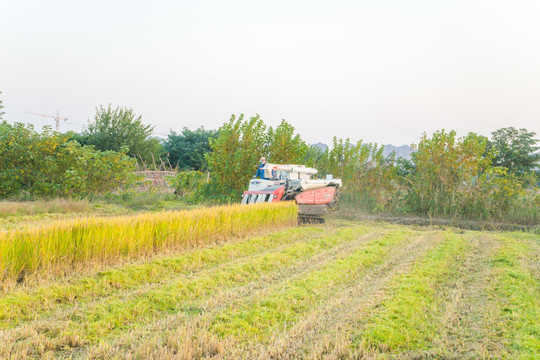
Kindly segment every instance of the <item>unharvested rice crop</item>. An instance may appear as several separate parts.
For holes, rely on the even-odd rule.
[[[132,258],[167,250],[176,250],[220,241],[226,238],[242,236],[255,231],[296,224],[297,211],[294,203],[280,203],[249,206],[233,205],[182,211],[150,212],[133,215],[110,217],[93,216],[57,222],[39,226],[0,231],[0,272],[3,282],[16,280],[21,281],[30,274],[59,274],[71,271],[75,268],[96,263],[100,264],[109,263],[122,258]]]

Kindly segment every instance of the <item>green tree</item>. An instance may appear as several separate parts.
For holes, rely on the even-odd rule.
[[[4,108],[1,98],[0,100],[0,121],[4,120],[3,119],[3,115],[5,114],[2,109]],[[3,92],[0,92],[0,96],[2,93]]]
[[[414,212],[431,215],[454,215],[462,213],[463,199],[477,181],[478,176],[482,174],[490,168],[492,156],[487,149],[488,138],[470,132],[466,137],[457,138],[455,130],[448,132],[442,130],[435,132],[431,138],[424,133],[413,157],[415,169],[409,176],[410,188],[408,194],[408,203]]]
[[[356,173],[358,173],[360,164],[368,158],[369,154],[369,149],[362,147],[362,142],[360,141],[355,144],[351,142],[349,138],[345,139],[345,140],[334,137],[333,140],[332,149],[329,151],[327,173],[331,174],[335,177],[341,178],[345,180],[349,180],[353,178]]]
[[[215,192],[224,199],[232,200],[234,199],[238,200],[256,171],[259,158],[264,152],[266,144],[266,126],[258,114],[245,121],[242,113],[239,117],[232,115],[229,121],[221,126],[218,131],[218,137],[214,139],[210,139],[210,146],[212,151],[206,154],[206,157],[210,171],[212,175],[212,187]]]
[[[132,109],[119,107],[113,108],[110,103],[107,107],[100,106],[96,111],[94,118],[83,131],[80,137],[75,139],[84,145],[92,145],[98,150],[104,151],[108,150],[117,151],[117,152],[126,147],[128,148],[127,154],[134,158],[141,159],[148,164],[158,157],[161,147],[160,140],[152,137],[153,126],[143,124],[141,115],[136,115]]]
[[[268,130],[268,143],[267,147],[268,151],[267,156],[270,163],[286,164],[289,163],[302,163],[308,150],[308,146],[301,138],[299,134],[294,135],[295,128],[285,120],[283,119],[279,126],[275,127],[275,131],[271,126]]]
[[[163,145],[163,149],[172,165],[177,167],[182,170],[197,170],[195,171],[207,170],[208,166],[205,158],[205,154],[211,151],[209,139],[217,137],[217,131],[213,130],[206,130],[202,127],[194,131],[190,130],[185,127],[181,133],[171,132]]]
[[[382,210],[389,207],[396,195],[396,170],[393,159],[385,159],[383,155],[383,146],[371,143],[364,143],[360,140],[354,144],[348,139],[343,140],[334,137],[332,148],[328,153],[326,164],[319,171],[342,179],[343,184],[341,205],[364,208],[366,210]]]
[[[328,160],[329,152],[328,148],[324,149],[316,145],[308,146],[304,155],[304,159],[300,163],[305,165],[309,167],[312,167],[318,170],[319,174],[325,175],[328,164]]]
[[[135,171],[135,160],[120,152],[106,151],[99,151],[90,146],[81,146],[78,142],[69,140],[70,135],[53,132],[50,127],[45,127],[41,133],[34,130],[33,126],[20,123],[10,124],[4,121],[0,123],[0,198],[17,197],[23,195],[53,197],[58,196],[66,196],[81,197],[86,195],[110,192],[124,186],[129,186],[135,183],[136,179]]]
[[[507,168],[509,172],[520,175],[531,172],[538,166],[540,159],[540,154],[538,151],[540,147],[536,144],[540,141],[534,137],[536,134],[525,129],[516,129],[512,127],[508,127],[499,129],[493,132],[489,144],[489,148],[493,149],[495,153],[493,160],[493,165]]]

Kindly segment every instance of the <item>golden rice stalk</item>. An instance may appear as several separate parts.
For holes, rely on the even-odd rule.
[[[177,250],[212,243],[232,237],[242,236],[254,231],[296,224],[297,210],[295,203],[282,202],[270,204],[260,204],[247,206],[231,205],[190,210],[158,212],[147,212],[138,214],[113,217],[101,217],[93,216],[63,221],[59,221],[40,226],[0,231],[0,273],[3,281],[20,280],[29,274],[56,274],[93,263],[109,263],[122,258],[133,258],[158,252],[164,250]]]

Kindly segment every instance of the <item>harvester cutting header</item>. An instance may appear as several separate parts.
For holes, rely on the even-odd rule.
[[[262,163],[257,172],[257,178],[251,179],[248,190],[243,193],[242,204],[249,204],[269,202],[290,201],[295,200],[299,207],[299,223],[324,223],[322,215],[326,214],[329,210],[337,208],[338,200],[338,190],[342,185],[341,179],[334,179],[331,175],[327,175],[326,179],[311,179],[311,176],[317,174],[317,169],[307,167],[300,165],[289,164],[285,165]]]

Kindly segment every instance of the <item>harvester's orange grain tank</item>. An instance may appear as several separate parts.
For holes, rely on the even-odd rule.
[[[328,204],[335,200],[334,199],[336,192],[336,188],[331,186],[328,187],[320,188],[305,191],[297,195],[295,198],[298,205],[319,205]]]
[[[322,223],[325,221],[321,216],[327,213],[328,211],[337,207],[338,196],[336,187],[332,186],[327,186],[327,187],[311,189],[300,193],[296,195],[295,200],[299,207],[299,223]]]

